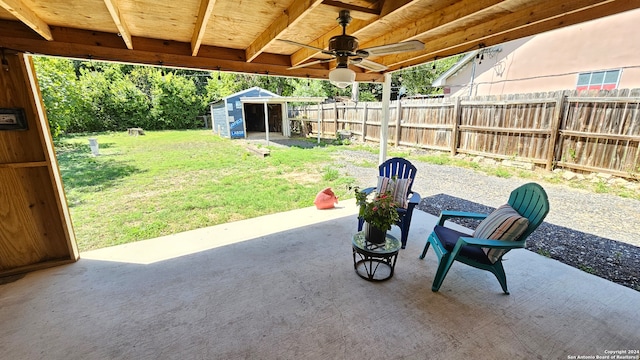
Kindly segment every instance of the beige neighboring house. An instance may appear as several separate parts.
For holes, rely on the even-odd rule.
[[[512,41],[496,46],[469,52],[452,68],[434,81],[433,86],[442,87],[446,96],[466,96],[495,95],[566,90],[631,89],[640,87],[640,9],[623,13]]]

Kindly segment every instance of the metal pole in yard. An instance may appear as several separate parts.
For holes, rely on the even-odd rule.
[[[268,106],[266,100],[264,103],[264,114],[265,122],[266,140],[266,144],[268,147],[269,143],[269,131],[268,112]]]
[[[318,104],[317,120],[318,124],[317,139],[317,143],[320,144],[320,140],[321,134],[320,136],[321,130],[321,117],[323,108],[324,107],[320,105],[322,104]]]
[[[382,115],[380,131],[380,141],[379,160],[379,164],[382,164],[386,160],[387,150],[388,132],[390,99],[391,93],[391,81],[392,73],[385,73],[384,78],[382,98]]]

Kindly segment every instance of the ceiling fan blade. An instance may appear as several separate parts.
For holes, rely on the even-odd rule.
[[[424,43],[416,40],[409,41],[391,44],[385,45],[362,49],[359,51],[364,51],[368,52],[370,56],[376,56],[385,55],[404,52],[420,50],[424,49]]]
[[[352,61],[352,64],[365,69],[377,72],[386,70],[387,66],[384,65],[379,63],[365,59],[360,59],[360,61]]]
[[[320,59],[322,60],[318,60],[300,64],[293,66],[288,68],[288,70],[296,69],[309,66],[318,64],[325,63],[332,61],[334,59]]]
[[[334,53],[323,49],[312,46],[306,44],[300,43],[294,41],[283,39],[276,39],[279,41],[285,42],[289,44],[301,47],[303,47],[315,50],[322,53],[330,55],[334,55]]]

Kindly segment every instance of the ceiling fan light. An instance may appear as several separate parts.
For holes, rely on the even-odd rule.
[[[336,68],[329,73],[329,79],[331,83],[340,88],[345,88],[355,81],[356,74],[353,70],[346,68]]]

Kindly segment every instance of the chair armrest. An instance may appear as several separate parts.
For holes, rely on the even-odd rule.
[[[488,239],[477,238],[469,237],[459,237],[458,242],[462,241],[463,242],[462,246],[485,247],[497,249],[511,249],[524,248],[526,245],[526,241],[508,241]]]
[[[359,191],[366,194],[367,194],[367,195],[371,193],[375,190],[376,190],[376,187],[368,187],[370,188],[366,188]]]
[[[441,211],[438,223],[438,225],[443,226],[445,221],[451,218],[462,218],[483,219],[489,215],[486,214],[470,212],[453,211],[449,210]]]
[[[410,195],[410,197],[408,203],[410,204],[414,204],[414,206],[419,204],[421,200],[421,196],[416,192],[412,192]]]

